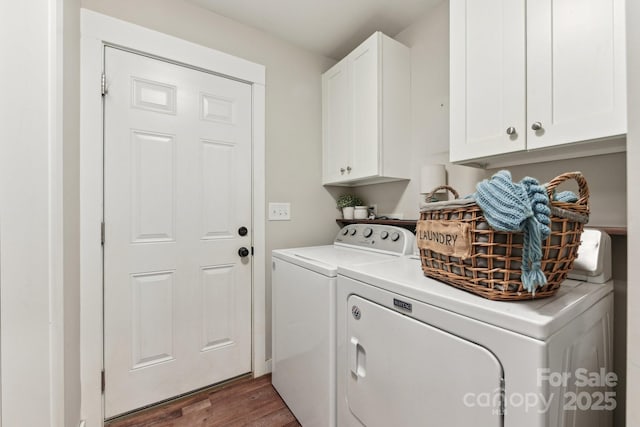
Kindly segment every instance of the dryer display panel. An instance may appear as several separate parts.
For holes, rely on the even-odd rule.
[[[445,426],[469,426],[502,427],[502,368],[497,358],[486,348],[416,320],[408,316],[355,295],[348,297],[347,332],[347,353],[349,369],[347,383],[347,403],[352,414],[368,427],[398,425]]]

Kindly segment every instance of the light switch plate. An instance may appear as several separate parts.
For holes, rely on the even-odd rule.
[[[291,219],[290,208],[290,203],[286,202],[287,203],[281,202],[269,202],[269,207],[268,219],[271,221],[287,221]]]

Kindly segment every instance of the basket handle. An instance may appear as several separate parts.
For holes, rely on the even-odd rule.
[[[553,193],[559,184],[570,179],[574,179],[578,183],[579,191],[579,198],[576,203],[582,205],[588,205],[588,201],[590,194],[588,186],[586,179],[581,172],[577,171],[571,172],[564,173],[556,177],[549,182],[546,186],[548,195],[550,199],[553,197]]]
[[[455,199],[459,199],[459,193],[453,188],[447,185],[441,185],[432,190],[429,194],[426,195],[426,200],[430,200],[433,196],[434,197],[436,192],[443,189],[448,191],[452,193]]]

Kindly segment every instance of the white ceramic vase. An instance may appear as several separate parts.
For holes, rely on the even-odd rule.
[[[343,219],[354,219],[354,207],[343,207],[342,209],[343,215]]]
[[[367,219],[368,217],[368,207],[366,206],[356,206],[354,212],[354,219]]]

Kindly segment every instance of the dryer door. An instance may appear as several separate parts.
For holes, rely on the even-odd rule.
[[[494,355],[485,348],[360,297],[353,295],[348,300],[348,358],[347,400],[351,413],[368,427],[379,426],[435,426],[466,427],[470,426],[497,427],[502,425],[501,405],[502,401],[501,383],[503,377],[501,365]]]

